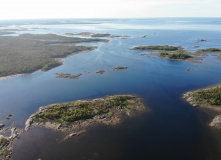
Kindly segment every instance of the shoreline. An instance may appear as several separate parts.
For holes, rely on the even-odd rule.
[[[93,48],[83,51],[79,51],[66,56],[62,58],[56,58],[54,59],[61,63],[62,64],[51,68],[48,70],[44,71],[41,69],[35,70],[29,73],[21,73],[9,75],[0,77],[0,81],[3,80],[4,80],[17,77],[19,76],[23,76],[31,74],[39,71],[44,72],[45,72],[60,66],[63,65],[63,60],[72,56],[77,55],[75,54],[80,54],[87,53],[94,50],[98,48],[97,46],[93,46]]]
[[[215,89],[213,88],[221,87],[221,84],[217,84],[219,85],[213,85],[209,87],[199,89],[190,91],[187,92],[182,95],[182,98],[187,102],[194,107],[198,107],[201,111],[205,112],[209,117],[210,121],[208,125],[211,127],[218,129],[221,129],[221,105],[214,105],[203,103],[200,104],[199,101],[194,98],[193,95],[194,94],[199,91],[210,89]]]
[[[50,129],[54,131],[58,131],[64,134],[66,139],[76,136],[86,132],[88,127],[92,126],[96,124],[115,125],[119,124],[120,122],[129,117],[133,117],[141,113],[149,110],[145,105],[142,100],[142,99],[133,95],[110,95],[112,96],[107,96],[103,98],[99,98],[88,100],[78,100],[70,102],[65,103],[61,103],[51,104],[47,106],[40,107],[38,111],[31,115],[28,119],[25,124],[25,129],[26,131],[30,129],[31,128],[38,127],[42,127]],[[101,104],[107,105],[109,103],[114,99],[121,97],[129,97],[130,103],[125,107],[127,108],[122,108],[118,106],[117,108],[113,107],[112,108],[104,109],[105,110],[98,114],[93,115],[92,117],[75,120],[72,122],[68,124],[64,124],[60,121],[55,120],[51,121],[47,120],[39,121],[36,119],[37,115],[44,113],[47,113],[53,107],[61,105],[64,106],[76,105],[84,103],[89,103],[98,106]],[[93,110],[95,111],[98,109],[96,108]]]

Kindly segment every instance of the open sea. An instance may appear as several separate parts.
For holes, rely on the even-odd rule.
[[[37,111],[39,107],[55,103],[103,97],[107,95],[120,94],[132,94],[141,97],[150,110],[150,111],[134,118],[129,118],[116,126],[97,125],[89,128],[87,133],[62,142],[62,134],[43,128],[35,128],[24,132],[14,144],[12,159],[17,160],[113,160],[221,160],[221,135],[208,126],[211,119],[208,115],[198,109],[191,106],[182,99],[182,94],[188,91],[220,84],[221,80],[221,62],[213,53],[207,56],[199,63],[193,63],[163,59],[155,56],[147,57],[138,55],[142,53],[151,53],[146,51],[129,50],[134,47],[145,45],[164,45],[181,46],[186,50],[192,52],[198,49],[221,47],[221,18],[147,18],[145,19],[68,19],[0,21],[0,29],[19,29],[11,36],[16,36],[24,33],[41,34],[52,33],[62,35],[69,33],[89,32],[96,33],[109,33],[113,35],[128,35],[127,39],[111,38],[109,43],[86,43],[77,45],[99,46],[95,51],[79,54],[66,58],[63,65],[46,72],[38,71],[24,76],[20,76],[0,81],[0,120],[4,119],[8,114],[13,114],[12,120],[7,121],[6,126],[16,121],[16,126],[22,128],[30,115]],[[77,79],[57,79],[55,74],[60,72],[73,74],[84,73]],[[128,66],[127,70],[112,71],[115,66]],[[106,70],[103,75],[94,73],[99,70]],[[205,39],[206,41],[195,43],[198,39]],[[188,68],[192,67],[193,71],[187,72]],[[141,39],[142,35],[148,35]]]

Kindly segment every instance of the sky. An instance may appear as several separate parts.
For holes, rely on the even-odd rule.
[[[158,17],[221,17],[221,0],[2,0],[0,6],[0,19],[31,19],[54,18],[135,18]]]

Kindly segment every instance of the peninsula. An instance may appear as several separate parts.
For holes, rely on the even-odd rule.
[[[66,135],[70,137],[81,134],[81,133],[86,131],[87,127],[97,123],[100,123],[108,125],[115,125],[121,122],[124,118],[133,116],[139,113],[147,110],[147,107],[143,104],[142,99],[132,95],[111,95],[113,96],[108,96],[104,98],[95,99],[91,100],[79,100],[71,102],[65,103],[52,104],[44,107],[40,107],[38,111],[32,115],[30,117],[26,122],[26,130],[33,127],[40,126],[62,132],[66,134]]]
[[[65,58],[68,56],[84,52],[88,52],[97,48],[97,47],[93,46],[89,46],[75,45],[81,43],[91,43],[104,42],[108,42],[108,40],[104,39],[85,38],[67,37],[54,34],[41,34],[37,35],[31,34],[23,34],[18,36],[0,36],[0,77],[11,76],[17,74],[22,74],[31,73],[38,70],[46,71],[63,64],[62,63],[61,58]]]
[[[200,107],[211,111],[209,113],[214,118],[212,122],[211,121],[210,126],[218,128],[221,128],[221,86],[217,86],[213,87],[204,89],[200,89],[195,91],[191,91],[184,94],[183,93],[183,98],[192,105],[196,107]]]

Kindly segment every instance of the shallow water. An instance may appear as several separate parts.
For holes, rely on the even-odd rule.
[[[7,28],[14,27],[31,28],[40,28],[33,31],[22,31],[15,34],[28,33],[54,33],[58,34],[82,32],[86,31],[96,33],[107,33],[132,36],[127,39],[114,38],[108,43],[88,44],[84,45],[96,45],[100,47],[92,52],[75,55],[64,60],[64,65],[46,72],[36,72],[32,74],[0,81],[0,111],[2,120],[7,114],[12,113],[13,117],[7,124],[16,121],[18,127],[24,127],[25,120],[40,107],[48,104],[83,99],[95,98],[113,94],[134,94],[142,98],[151,111],[135,118],[129,119],[117,126],[98,126],[90,128],[87,134],[60,143],[61,135],[46,129],[34,129],[23,133],[20,139],[16,141],[14,149],[13,159],[27,160],[40,158],[44,160],[65,159],[120,159],[148,159],[153,160],[170,159],[182,159],[197,160],[220,159],[220,141],[211,129],[207,127],[208,117],[203,113],[194,108],[181,99],[182,94],[187,91],[221,83],[221,61],[212,55],[207,56],[201,63],[191,63],[164,59],[157,57],[143,57],[138,54],[148,52],[128,50],[136,46],[147,45],[170,45],[181,46],[190,51],[197,50],[193,46],[199,46],[205,48],[220,47],[221,34],[219,18],[214,19],[204,18],[195,19],[181,18],[166,18],[158,19],[142,19],[84,20],[66,20],[68,23],[60,23],[56,21],[26,23],[20,22],[14,26],[10,24],[2,27]],[[54,77],[57,72],[61,72],[74,74],[84,73],[79,79],[58,79]],[[112,71],[112,68],[118,66],[128,66],[127,70]],[[103,75],[94,73],[99,70],[106,70]],[[207,39],[205,42],[193,43],[198,39]],[[187,68],[193,68],[193,71],[187,72]],[[141,35],[149,35],[145,38],[140,38]]]

